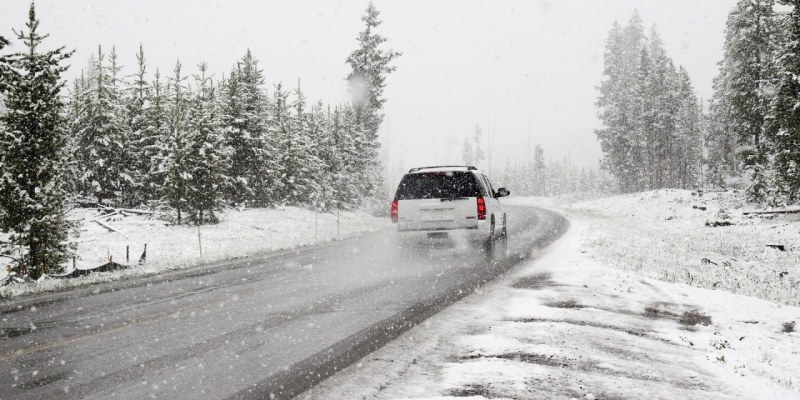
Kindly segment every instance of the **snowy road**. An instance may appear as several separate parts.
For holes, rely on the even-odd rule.
[[[509,207],[509,250],[516,255],[503,265],[493,267],[475,252],[465,249],[440,249],[418,252],[399,251],[391,245],[393,232],[384,232],[316,247],[227,262],[130,281],[93,286],[83,289],[16,300],[0,304],[0,398],[225,398],[268,398],[271,393],[280,398],[291,397],[372,351],[424,319],[462,297],[539,248],[545,247],[565,230],[566,220],[554,213],[535,208]]]

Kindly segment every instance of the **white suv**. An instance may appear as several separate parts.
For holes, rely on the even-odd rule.
[[[496,247],[496,241],[502,240],[505,245],[507,218],[499,199],[510,194],[509,189],[501,188],[495,191],[487,177],[474,166],[438,166],[432,167],[413,168],[401,180],[391,207],[392,222],[397,223],[398,231],[407,239],[457,239],[464,238],[472,242],[480,242],[488,252],[493,252]]]

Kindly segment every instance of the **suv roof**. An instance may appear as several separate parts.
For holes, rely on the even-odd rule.
[[[474,166],[466,166],[451,165],[447,166],[432,166],[412,168],[407,172],[412,173],[425,171],[432,170],[443,170],[447,171],[448,170],[477,171],[477,168]]]

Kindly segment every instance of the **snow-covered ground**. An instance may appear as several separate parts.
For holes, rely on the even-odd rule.
[[[702,194],[685,190],[661,190],[649,192],[558,204],[552,200],[514,198],[511,202],[546,204],[572,217],[586,222],[592,233],[583,244],[595,259],[604,264],[660,280],[684,283],[700,287],[720,289],[793,305],[800,305],[800,214],[743,215],[745,212],[757,210],[754,206],[746,204],[740,192],[706,192]],[[726,222],[731,225],[711,227],[706,225]],[[767,245],[784,245],[783,251]]]
[[[341,211],[338,217],[338,232],[336,213],[320,213],[296,207],[280,207],[272,209],[227,210],[222,216],[219,224],[198,227],[182,225],[173,225],[161,220],[131,213],[107,215],[92,209],[77,209],[72,211],[68,217],[80,221],[76,265],[77,269],[91,269],[106,263],[110,259],[121,264],[134,264],[130,269],[122,271],[95,273],[85,277],[65,279],[46,278],[36,283],[13,284],[0,287],[0,298],[42,291],[54,290],[97,282],[101,282],[157,273],[165,270],[183,268],[204,263],[228,259],[270,251],[300,247],[353,236],[365,232],[387,228],[391,223],[385,218],[377,218],[363,212]],[[146,263],[136,266],[147,244]],[[126,247],[129,254],[126,263]]]
[[[694,200],[689,192],[664,191],[581,202],[563,208],[573,224],[567,234],[538,257],[442,312],[305,394],[304,398],[460,398],[567,399],[648,398],[652,399],[759,398],[784,399],[800,397],[800,334],[793,328],[800,320],[800,308],[782,303],[797,303],[786,296],[792,292],[773,279],[744,285],[746,278],[725,275],[738,273],[733,265],[745,265],[756,276],[767,276],[759,271],[775,267],[774,263],[797,268],[791,254],[774,254],[771,249],[754,249],[764,241],[796,239],[786,244],[797,244],[797,220],[789,216],[770,220],[732,218],[741,225],[705,229],[705,219],[716,216],[719,201],[708,195]],[[778,303],[723,290],[698,287],[656,279],[683,281],[674,271],[692,271],[691,284],[701,286],[698,279],[727,278],[724,282],[740,282],[739,292],[782,299]],[[692,264],[699,251],[718,264],[718,271],[699,272],[692,269],[705,267],[707,263]],[[515,199],[516,204],[543,203],[535,199]],[[729,254],[726,247],[738,243],[737,254]],[[686,258],[658,259],[684,253]],[[721,260],[737,261],[723,269]],[[703,204],[708,208],[704,212],[691,207]],[[633,260],[642,260],[642,265],[625,265]],[[670,246],[686,246],[672,251]]]

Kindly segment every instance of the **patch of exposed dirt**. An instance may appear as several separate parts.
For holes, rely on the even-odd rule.
[[[576,301],[572,299],[569,300],[559,301],[545,303],[546,306],[550,307],[559,308],[576,309],[580,309],[586,307],[580,304]]]
[[[644,308],[643,315],[648,318],[655,319],[669,319],[674,320],[687,327],[693,327],[697,325],[701,325],[706,326],[711,325],[712,321],[710,316],[701,312],[697,308],[687,309],[689,306],[679,306],[675,304],[662,302],[660,303],[654,303]]]
[[[447,395],[454,397],[470,397],[479,396],[490,399],[498,397],[488,388],[482,385],[476,384],[470,384],[458,389],[453,389],[448,391]]]
[[[511,286],[515,288],[524,289],[530,289],[535,290],[542,289],[548,287],[559,286],[552,281],[552,275],[549,273],[534,274],[536,275],[527,276],[517,279]]]
[[[700,313],[698,310],[691,310],[683,313],[679,319],[679,323],[683,325],[690,326],[700,325],[707,326],[711,324],[711,317],[708,315]]]

